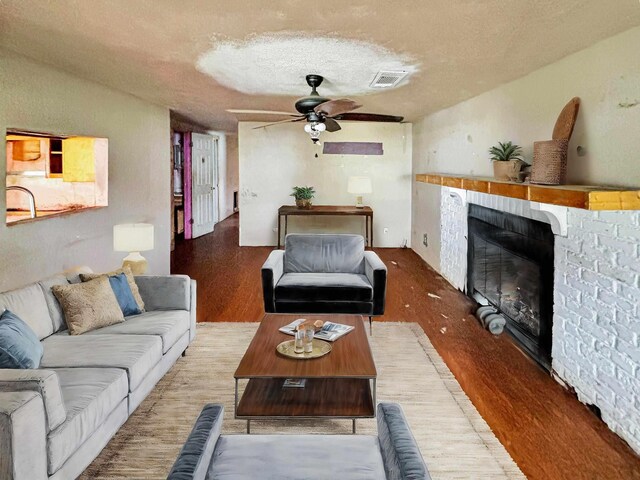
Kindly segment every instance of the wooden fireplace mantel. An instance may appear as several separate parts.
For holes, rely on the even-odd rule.
[[[590,210],[640,210],[640,189],[629,189],[612,187],[573,185],[542,185],[501,181],[488,177],[481,177],[441,174],[416,174],[416,181],[426,183],[526,200],[543,203]]]

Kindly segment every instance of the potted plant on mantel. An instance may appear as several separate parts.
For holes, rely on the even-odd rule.
[[[292,195],[295,199],[297,207],[307,209],[311,207],[311,201],[314,196],[315,192],[314,187],[304,187],[294,186]]]
[[[492,146],[489,150],[493,164],[494,176],[496,180],[515,181],[519,181],[519,174],[526,163],[522,159],[521,147],[510,142],[503,143],[499,141],[497,146]]]

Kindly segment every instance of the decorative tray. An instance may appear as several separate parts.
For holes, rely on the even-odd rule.
[[[312,352],[306,353],[295,353],[294,348],[295,344],[295,340],[285,341],[277,345],[276,349],[278,353],[284,356],[295,359],[310,359],[322,357],[327,354],[332,350],[332,346],[330,343],[313,338],[312,343],[313,348]]]

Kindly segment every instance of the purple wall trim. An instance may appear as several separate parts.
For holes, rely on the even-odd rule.
[[[383,155],[383,144],[376,142],[323,142],[323,154],[340,154],[363,155]]]
[[[185,221],[184,230],[185,239],[192,239],[192,226],[191,222],[192,214],[192,181],[191,166],[192,162],[191,149],[191,132],[185,132],[183,136],[184,166],[184,223]]]

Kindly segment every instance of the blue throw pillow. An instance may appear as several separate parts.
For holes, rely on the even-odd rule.
[[[135,315],[142,313],[137,304],[127,280],[125,273],[120,273],[120,274],[107,277],[124,316]]]
[[[0,369],[35,369],[39,367],[43,352],[43,348],[38,338],[31,328],[22,320],[7,309],[0,316]]]

